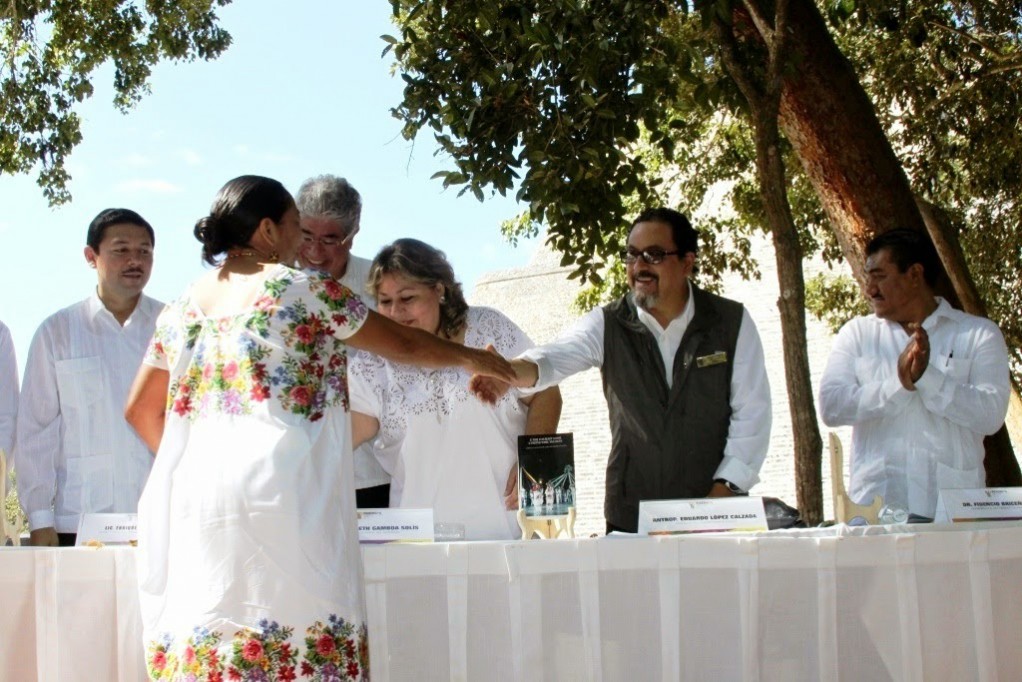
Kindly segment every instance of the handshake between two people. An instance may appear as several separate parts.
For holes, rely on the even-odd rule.
[[[515,359],[508,361],[501,357],[492,344],[486,346],[486,351],[494,356],[509,367],[510,372],[479,372],[473,373],[469,381],[469,390],[481,401],[491,405],[499,401],[510,388],[532,388],[538,380],[538,368],[536,364],[525,360]]]

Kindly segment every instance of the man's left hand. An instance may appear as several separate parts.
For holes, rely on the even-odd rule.
[[[721,497],[725,497],[736,496],[725,484],[718,482],[714,482],[707,496],[708,498]]]

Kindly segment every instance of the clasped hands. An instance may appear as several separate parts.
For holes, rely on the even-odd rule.
[[[492,405],[499,401],[510,388],[524,388],[534,386],[537,379],[537,369],[535,364],[522,360],[515,359],[508,361],[512,372],[510,375],[496,376],[476,373],[471,376],[468,387],[471,393],[483,402]],[[487,345],[486,350],[499,358],[501,357],[492,345]]]
[[[901,383],[907,390],[914,391],[915,385],[929,365],[930,349],[928,334],[919,323],[910,323],[906,325],[906,329],[910,334],[910,340],[898,358],[898,376]]]

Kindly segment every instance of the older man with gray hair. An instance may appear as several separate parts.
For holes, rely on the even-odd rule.
[[[375,299],[365,295],[365,287],[372,261],[352,255],[351,250],[354,238],[359,231],[362,204],[360,194],[346,179],[331,175],[321,175],[304,181],[294,198],[301,217],[302,241],[299,257],[302,266],[327,273],[360,296],[370,308],[375,308]],[[368,443],[354,450],[354,466],[357,507],[362,508],[388,507],[390,478],[372,454],[372,444]]]

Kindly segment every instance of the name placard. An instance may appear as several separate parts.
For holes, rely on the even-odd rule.
[[[715,532],[764,531],[768,530],[764,506],[761,497],[736,496],[730,497],[671,500],[640,501],[639,509],[638,535],[658,535]]]
[[[1005,488],[943,489],[939,490],[934,522],[941,523],[1004,520],[1022,520],[1022,487]]]
[[[76,539],[76,546],[93,546],[97,544],[108,545],[128,545],[137,543],[137,515],[133,513],[83,513],[80,518]]]
[[[367,543],[408,542],[433,542],[434,534],[433,509],[395,508],[383,508],[381,509],[357,509],[359,542]]]

